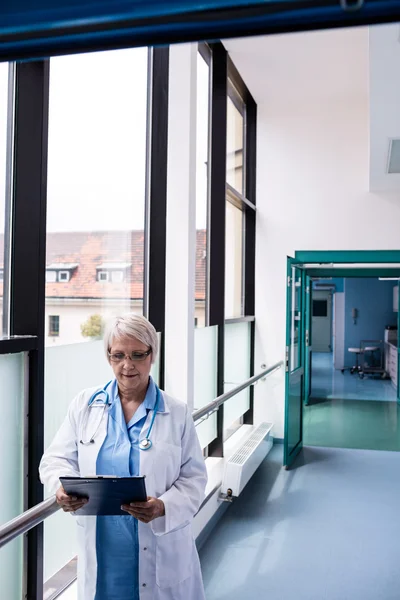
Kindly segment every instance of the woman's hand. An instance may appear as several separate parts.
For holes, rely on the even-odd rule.
[[[71,496],[67,495],[62,485],[56,492],[56,500],[58,505],[62,508],[64,512],[73,512],[83,507],[87,503],[87,499],[83,498],[78,498],[75,496]]]
[[[132,516],[142,522],[147,523],[157,518],[165,515],[165,507],[163,501],[159,499],[152,497],[148,497],[146,502],[134,502],[129,504],[125,504],[121,506],[122,510],[126,511]]]

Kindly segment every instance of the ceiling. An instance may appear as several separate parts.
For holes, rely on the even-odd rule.
[[[293,96],[294,90],[299,99],[309,99],[334,100],[340,97],[358,96],[368,94],[368,27],[288,34],[228,40],[223,43],[258,104],[282,103],[286,99],[290,100]]]
[[[370,192],[400,192],[400,174],[388,174],[388,155],[391,138],[400,138],[400,28],[398,24],[353,28],[228,40],[224,44],[257,103],[266,107],[275,106],[290,111],[295,102],[298,111],[301,104],[305,106],[326,103],[361,100],[369,109],[370,161]]]

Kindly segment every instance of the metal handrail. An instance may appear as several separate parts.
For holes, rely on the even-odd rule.
[[[17,537],[25,533],[39,524],[54,513],[60,508],[56,502],[54,495],[46,500],[36,505],[30,509],[19,515],[12,520],[0,527],[0,548]]]
[[[200,409],[196,410],[192,413],[193,420],[196,422],[204,417],[208,416],[221,406],[226,401],[243,390],[257,382],[259,380],[267,376],[280,369],[283,365],[283,361],[281,361],[250,378],[243,383],[237,386],[231,390],[221,395]]]
[[[25,533],[39,524],[54,513],[60,508],[56,501],[55,495],[38,504],[0,527],[0,548],[17,537]],[[193,418],[195,422],[209,415],[214,412],[225,402],[241,391],[252,385],[261,379],[271,374],[279,369],[283,366],[283,360],[257,374],[231,390],[223,394],[203,407],[193,412]]]

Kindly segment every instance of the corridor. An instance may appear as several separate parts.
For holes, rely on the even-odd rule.
[[[310,446],[319,446],[377,450],[400,451],[400,408],[396,400],[396,391],[389,380],[368,378],[360,379],[356,374],[352,375],[347,370],[343,375],[340,370],[333,370],[331,354],[313,354],[312,395],[308,406],[304,407],[303,429],[304,443]]]
[[[321,448],[305,448],[298,460],[297,468],[286,472],[282,467],[282,447],[277,444],[258,470],[242,494],[215,528],[200,552],[207,600],[247,600],[254,598],[275,600],[398,600],[400,585],[398,558],[400,554],[400,523],[398,516],[399,478],[392,475],[400,469],[400,454],[395,453]]]

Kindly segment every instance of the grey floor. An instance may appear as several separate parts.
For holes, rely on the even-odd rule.
[[[305,448],[297,463],[298,467],[286,472],[282,467],[282,446],[276,445],[262,464],[237,501],[229,508],[204,545],[200,553],[207,600],[248,600],[252,599],[281,600],[400,600],[400,454],[395,452],[322,448]]]

